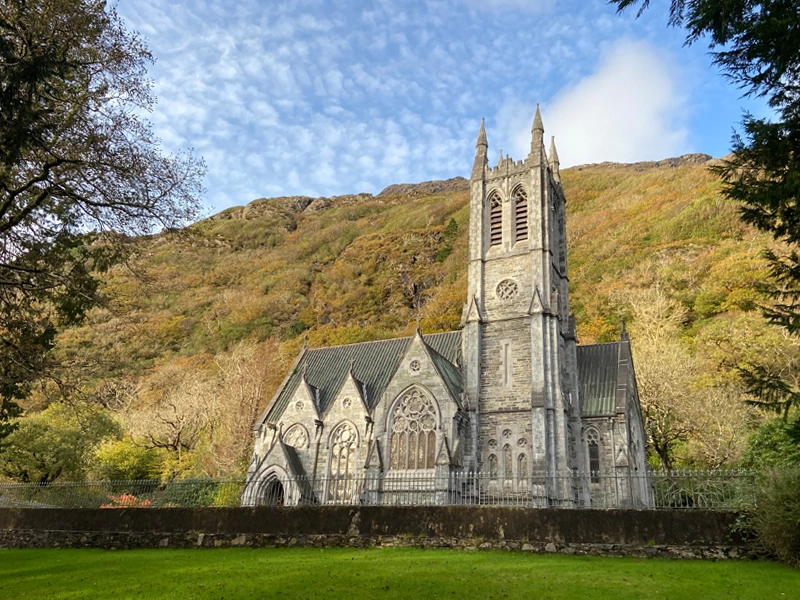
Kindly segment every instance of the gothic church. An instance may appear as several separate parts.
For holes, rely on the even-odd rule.
[[[270,503],[507,503],[544,507],[648,507],[654,502],[646,465],[644,431],[628,336],[624,329],[619,342],[577,346],[575,323],[569,309],[564,195],[555,143],[545,152],[543,123],[537,106],[529,155],[520,162],[501,156],[498,166],[489,167],[487,137],[482,123],[470,183],[468,291],[460,331],[380,341],[317,349],[304,348],[256,425],[256,443],[241,501],[248,506]]]

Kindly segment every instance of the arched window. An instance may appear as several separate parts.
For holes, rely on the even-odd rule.
[[[490,197],[490,246],[497,246],[502,244],[502,202],[499,196],[494,192]]]
[[[594,483],[600,483],[600,458],[599,437],[597,431],[593,429],[589,429],[586,434],[586,438],[588,459],[591,482]]]
[[[489,456],[489,471],[490,479],[494,480],[497,479],[498,473],[498,461],[496,455],[493,454]]]
[[[308,445],[309,437],[305,428],[300,424],[293,424],[283,435],[283,440],[285,444],[299,449],[303,449]]]
[[[330,439],[330,456],[329,473],[330,477],[328,495],[328,500],[334,502],[346,502],[351,500],[355,473],[355,456],[358,444],[358,435],[354,426],[347,422],[342,422],[334,431]]]
[[[397,470],[412,470],[433,469],[435,465],[435,455],[437,415],[434,403],[423,393],[418,389],[413,389],[404,394],[396,405],[392,416],[390,450],[390,469]]]
[[[515,189],[513,196],[514,208],[514,241],[517,242],[528,239],[528,201],[527,194],[521,186]]]
[[[527,458],[525,454],[520,454],[517,459],[518,465],[518,481],[523,482],[527,479],[528,473],[528,463]]]
[[[511,446],[507,444],[503,447],[504,461],[504,478],[507,480],[513,480],[513,464],[512,451]]]

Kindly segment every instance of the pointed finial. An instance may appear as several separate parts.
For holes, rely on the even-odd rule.
[[[532,126],[532,132],[540,131],[543,132],[544,130],[543,124],[538,103],[537,102],[536,110]]]
[[[308,344],[309,340],[308,334],[305,334],[304,337],[304,341],[303,348],[306,349],[308,348]]]
[[[503,153],[501,148],[499,155],[498,164],[499,167],[502,164],[503,160]]]
[[[629,335],[626,328],[626,323],[624,318],[623,317],[622,322],[621,341],[628,341],[629,339]]]
[[[303,378],[306,378],[307,372],[308,361],[304,361],[303,366]]]
[[[478,133],[478,141],[475,143],[475,147],[480,149],[481,146],[489,147],[489,142],[486,141],[486,126],[481,118],[481,129]]]
[[[544,156],[543,139],[544,129],[538,103],[537,105],[536,112],[534,118],[532,128],[531,150],[530,151],[531,156],[541,155],[541,160],[547,160]]]
[[[559,163],[559,159],[558,154],[556,149],[555,140],[554,136],[551,136],[551,142],[549,154],[550,165],[555,165],[555,170],[558,170]]]
[[[488,165],[487,150],[488,152],[488,144],[485,129],[484,119],[482,119],[479,133],[476,145],[476,154],[470,179],[474,181],[480,180],[485,176]]]
[[[355,360],[356,359],[352,358],[350,360],[350,371],[352,372],[354,366]]]
[[[483,146],[488,148],[488,144],[485,129],[485,125],[484,120],[482,117],[481,125],[477,141],[476,146],[477,147]]]

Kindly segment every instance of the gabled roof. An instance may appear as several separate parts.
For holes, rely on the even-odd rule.
[[[353,376],[366,387],[365,403],[369,410],[373,409],[398,367],[413,337],[377,341],[315,349],[307,349],[301,352],[293,367],[257,424],[277,419],[284,410],[301,381],[304,373],[308,383],[319,391],[319,413],[324,414],[330,406],[352,367]],[[461,345],[461,331],[424,335],[424,341],[442,360],[435,359],[445,381],[452,378],[452,373],[445,374],[441,369],[449,369],[444,363],[450,363],[450,371],[458,372],[454,364]]]
[[[461,408],[463,408],[461,403],[462,381],[460,370],[451,362],[445,358],[428,344],[425,342],[429,356],[445,384],[454,402]]]
[[[588,416],[614,415],[616,411],[616,394],[620,355],[620,342],[581,346],[577,346],[577,354],[579,389],[581,400],[582,416]]]

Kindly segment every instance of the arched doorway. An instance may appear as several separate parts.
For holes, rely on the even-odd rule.
[[[262,505],[281,506],[285,504],[285,496],[283,484],[278,478],[272,478],[266,483],[262,500]]]

